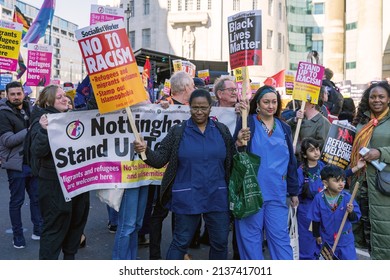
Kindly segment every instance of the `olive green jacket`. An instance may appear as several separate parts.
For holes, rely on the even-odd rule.
[[[390,197],[382,194],[375,189],[376,177],[376,168],[372,165],[368,163],[366,168],[365,177],[367,181],[368,190],[369,212],[369,217],[371,224],[371,259],[383,259],[390,260]],[[376,148],[381,152],[380,161],[385,162],[387,165],[384,171],[390,171],[390,111],[379,123],[374,129],[372,137],[368,144],[368,148]],[[364,125],[358,124],[356,132],[360,131]],[[355,175],[354,182],[356,179],[363,180],[364,176],[357,179]],[[369,112],[364,113],[369,117]]]

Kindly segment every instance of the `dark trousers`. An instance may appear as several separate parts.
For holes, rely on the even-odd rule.
[[[149,239],[150,237],[149,252],[149,259],[153,260],[162,259],[161,254],[161,245],[162,231],[163,223],[164,219],[168,216],[169,210],[163,207],[160,202],[160,186],[157,186],[156,189],[157,194],[156,201],[151,214],[149,226],[150,228]]]
[[[158,186],[154,185],[149,185],[148,190],[148,196],[145,210],[142,227],[139,232],[138,234],[141,235],[150,234],[150,224],[151,216],[153,208],[153,205],[155,197],[155,193]]]
[[[39,208],[38,197],[38,187],[37,178],[32,176],[29,167],[23,165],[23,171],[7,170],[9,185],[10,194],[9,211],[10,218],[12,226],[13,233],[15,237],[23,237],[23,230],[21,212],[21,208],[25,200],[25,191],[28,195],[30,200],[30,206],[31,220],[33,224],[33,233],[39,236],[41,234],[42,220],[41,213]]]
[[[78,195],[68,202],[65,201],[60,185],[58,180],[53,180],[38,178],[39,194],[39,204],[41,209],[43,220],[43,228],[40,241],[39,259],[57,260],[62,249],[64,255],[64,259],[74,259],[80,244],[81,234],[82,236],[87,221],[89,210],[89,192]]]

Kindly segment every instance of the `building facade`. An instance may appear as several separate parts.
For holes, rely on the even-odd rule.
[[[385,12],[390,11],[390,1],[381,0],[240,0],[132,0],[120,0],[119,6],[128,11],[129,38],[134,50],[144,48],[185,57],[183,38],[188,25],[194,36],[194,42],[192,58],[196,60],[229,61],[229,53],[227,25],[227,17],[242,11],[257,9],[262,11],[263,66],[249,66],[251,78],[255,81],[261,81],[283,69],[295,71],[299,61],[307,61],[309,52],[316,50],[319,54],[319,62],[334,71],[334,81],[349,80],[357,85],[375,79],[382,79],[390,76],[390,43],[389,39],[390,21]]]
[[[196,60],[211,61],[229,61],[229,51],[227,18],[242,11],[257,10],[262,10],[262,45],[263,61],[261,66],[249,66],[249,73],[252,80],[261,82],[267,77],[273,75],[283,69],[288,69],[286,13],[285,1],[281,0],[268,1],[250,0],[146,0],[139,1],[128,0],[121,0],[120,6],[128,11],[129,38],[134,51],[143,48]],[[191,34],[193,42],[189,52],[185,40],[186,34]]]

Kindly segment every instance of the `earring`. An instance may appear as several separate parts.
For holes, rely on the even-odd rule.
[[[256,109],[256,113],[260,113],[260,108],[258,106]]]

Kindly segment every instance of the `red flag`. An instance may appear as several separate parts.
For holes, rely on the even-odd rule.
[[[146,61],[145,62],[143,71],[142,76],[142,81],[145,88],[146,89],[148,89],[148,80],[150,77],[151,67],[149,59],[149,57],[146,57]]]
[[[285,70],[283,69],[276,74],[272,76],[265,79],[264,84],[269,86],[278,87],[284,87],[285,85]]]
[[[144,87],[148,93],[149,95],[150,101],[153,102],[155,101],[154,91],[153,87],[153,83],[151,71],[151,65],[149,60],[149,56],[147,56],[145,62],[143,71],[142,76],[142,80]]]

